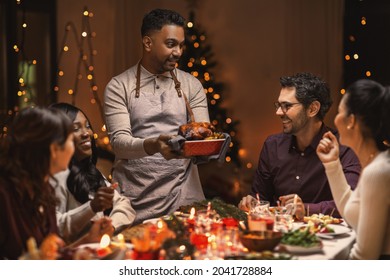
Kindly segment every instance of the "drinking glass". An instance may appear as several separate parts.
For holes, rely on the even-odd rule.
[[[275,216],[274,229],[275,231],[286,232],[292,230],[293,224],[293,217],[291,214],[281,213],[276,213]]]

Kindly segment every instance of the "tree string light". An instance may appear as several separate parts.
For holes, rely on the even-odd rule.
[[[236,136],[236,128],[240,121],[234,120],[228,115],[228,111],[222,107],[223,101],[223,93],[224,85],[215,81],[215,77],[210,70],[217,64],[214,60],[210,45],[206,45],[206,35],[197,28],[197,24],[195,22],[195,16],[193,8],[196,3],[194,0],[191,4],[192,8],[190,14],[186,27],[186,43],[184,52],[179,63],[179,68],[190,73],[202,83],[208,102],[211,123],[215,126],[217,130],[227,133],[231,136],[231,142],[225,158],[225,163],[235,163],[237,167],[241,167],[241,159],[239,154],[240,146],[239,142]],[[246,166],[248,169],[251,164]]]

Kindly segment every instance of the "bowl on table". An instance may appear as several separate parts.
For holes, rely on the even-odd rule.
[[[283,234],[282,232],[278,232],[270,230],[265,231],[246,231],[240,233],[240,240],[243,246],[247,248],[248,250],[253,251],[259,252],[267,250],[271,251],[278,245],[282,238]]]

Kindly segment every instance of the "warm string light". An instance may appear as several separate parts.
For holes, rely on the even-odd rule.
[[[13,45],[13,49],[17,55],[21,59],[17,59],[19,64],[17,77],[17,89],[16,94],[19,102],[18,102],[21,107],[34,106],[36,97],[35,96],[35,87],[34,82],[35,68],[38,63],[36,59],[29,59],[24,49],[26,34],[29,25],[27,20],[26,13],[25,9],[22,9],[21,23],[16,24],[21,27],[20,37],[17,42]],[[16,1],[16,5],[21,5],[23,1]]]
[[[91,30],[90,22],[89,19],[93,17],[93,13],[85,7],[82,13],[82,29],[79,34],[76,27],[73,22],[68,22],[65,26],[65,33],[62,42],[62,47],[60,50],[58,61],[58,65],[61,65],[61,60],[64,54],[72,51],[67,43],[70,33],[73,33],[79,55],[79,59],[77,63],[77,74],[74,80],[74,86],[67,89],[67,94],[72,97],[72,104],[75,104],[78,92],[78,84],[85,78],[88,82],[91,90],[92,96],[90,100],[90,103],[98,106],[102,121],[104,122],[103,106],[98,94],[98,87],[96,82],[96,78],[93,57],[98,54],[97,50],[93,49],[92,44],[92,38],[96,38],[96,33]],[[60,69],[57,71],[59,79],[64,77],[65,73]],[[109,145],[108,137],[104,137],[102,143]],[[57,84],[54,88],[54,92],[60,93],[60,89]],[[85,71],[85,76],[81,72],[82,66]],[[87,43],[88,49],[84,50],[85,43]],[[101,129],[103,133],[106,134],[106,130]],[[98,139],[98,135],[96,134],[96,139]]]
[[[344,58],[348,63],[352,63],[354,59],[356,61],[360,59],[360,57],[359,53],[355,51],[354,50],[353,54],[346,54],[344,57]],[[356,43],[358,39],[356,38],[358,37],[353,34],[349,34],[351,35],[348,35],[348,39],[351,43],[353,47],[357,45],[354,44]],[[362,27],[365,27],[367,24],[367,19],[365,16],[361,16],[360,19],[360,23]],[[372,74],[371,70],[366,69],[362,74],[367,77],[371,77],[373,75]],[[340,92],[341,94],[345,94],[345,89],[341,89]]]

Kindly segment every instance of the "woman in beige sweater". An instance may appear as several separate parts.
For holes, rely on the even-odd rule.
[[[131,225],[135,218],[135,212],[130,203],[129,199],[119,194],[111,185],[96,167],[97,155],[96,147],[91,126],[89,121],[85,114],[78,108],[72,105],[65,103],[58,103],[50,106],[64,111],[69,116],[73,123],[74,131],[73,130],[75,148],[75,152],[69,165],[69,169],[56,174],[55,175],[56,182],[52,182],[58,202],[57,207],[57,221],[60,233],[63,238],[71,241],[78,238],[82,234],[89,229],[92,221],[104,216],[110,216],[116,234],[124,228]]]
[[[350,259],[390,259],[390,152],[389,148],[390,138],[390,89],[384,87],[378,83],[370,80],[359,80],[350,86],[340,102],[337,115],[334,122],[340,134],[340,142],[352,148],[360,160],[363,170],[356,188],[353,192],[348,185],[339,160],[339,145],[334,135],[329,132],[325,133],[317,148],[317,153],[324,165],[326,172],[336,204],[341,214],[356,232],[356,241],[350,253]]]

